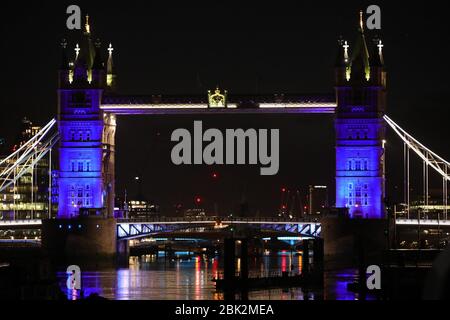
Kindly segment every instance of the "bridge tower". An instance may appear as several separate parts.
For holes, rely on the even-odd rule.
[[[336,136],[336,208],[348,208],[350,217],[357,218],[379,219],[385,217],[384,201],[385,197],[385,152],[384,148],[385,138],[385,125],[383,119],[386,103],[386,73],[383,60],[382,43],[380,39],[374,39],[371,51],[367,46],[362,13],[361,11],[357,38],[352,49],[352,55],[346,41],[339,41],[339,50],[335,68],[335,86],[337,105],[335,124]]]
[[[115,78],[112,69],[112,49],[110,51],[106,68],[100,49],[100,42],[92,40],[91,29],[88,16],[79,42],[75,48],[75,58],[71,62],[67,57],[66,50],[67,42],[63,42],[62,64],[59,70],[58,101],[58,123],[60,137],[59,158],[59,201],[58,218],[69,218],[78,217],[80,209],[99,209],[98,212],[106,210],[108,217],[112,216],[114,204],[114,155],[114,148],[115,116],[104,114],[100,108],[103,92],[113,86]]]

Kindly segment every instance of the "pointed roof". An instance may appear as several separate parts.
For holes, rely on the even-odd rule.
[[[373,67],[380,67],[384,66],[384,62],[382,50],[383,46],[384,46],[381,40],[377,37],[376,36],[373,40],[373,46],[372,51],[370,57],[370,65]]]
[[[86,22],[81,39],[79,46],[80,48],[78,57],[76,60],[75,65],[79,59],[85,62],[85,65],[87,69],[91,70],[93,65],[95,54],[95,48],[92,41],[91,36],[91,28],[89,22],[89,17],[87,14],[86,18]]]
[[[358,30],[358,35],[354,46],[350,64],[351,68],[351,76],[353,80],[361,80],[365,78],[367,81],[370,75],[369,53],[364,33],[364,29],[363,14],[360,10],[360,24]]]
[[[101,53],[100,49],[101,45],[101,43],[99,39],[97,39],[95,43],[95,55],[92,67],[92,69],[97,70],[104,69],[104,64]]]
[[[349,46],[347,41],[346,41],[341,37],[339,37],[338,42],[338,47],[336,59],[335,63],[335,67],[347,67],[349,62],[348,52]]]
[[[66,39],[62,39],[61,46],[61,59],[60,70],[68,70],[69,68],[69,61],[67,56],[67,52],[66,47],[67,49],[67,43]]]

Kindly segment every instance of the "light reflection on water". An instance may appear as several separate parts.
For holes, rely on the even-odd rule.
[[[109,299],[125,300],[223,300],[223,294],[216,291],[212,279],[222,273],[222,266],[218,258],[210,259],[198,256],[181,260],[170,261],[154,255],[148,255],[139,257],[130,257],[130,263],[128,268],[111,269],[96,271],[82,271],[82,287],[85,298],[93,293]],[[347,283],[352,282],[356,279],[356,272],[352,270],[347,270],[343,272],[326,273],[324,289],[311,289],[307,290],[301,288],[271,289],[252,291],[248,293],[249,300],[319,300],[323,299],[332,300],[352,300],[357,299],[357,295],[347,291]],[[266,256],[249,260],[249,272],[251,276],[264,275],[270,272],[292,271],[294,273],[301,273],[302,263],[301,256],[292,256],[288,254],[281,254],[277,256]],[[65,288],[65,272],[59,272],[58,277],[60,281],[61,288]],[[72,291],[66,291],[69,299],[77,298]]]

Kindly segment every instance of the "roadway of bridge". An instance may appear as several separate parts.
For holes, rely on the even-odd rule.
[[[220,223],[229,225],[230,224],[306,224],[304,223],[313,224],[320,224],[320,221],[292,220],[273,219],[269,218],[265,219],[262,218],[242,219],[234,218],[236,219],[223,218],[225,219],[211,218],[194,219],[182,218],[152,219],[117,219],[117,224],[157,224],[161,225],[168,224],[211,224]],[[40,228],[42,224],[42,219],[28,219],[26,220],[0,220],[0,229],[19,228],[34,228],[32,227]],[[431,226],[450,226],[450,220],[420,219],[397,219],[396,225],[412,226],[416,225]]]

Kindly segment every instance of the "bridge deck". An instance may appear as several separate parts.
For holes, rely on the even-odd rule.
[[[329,94],[311,95],[262,95],[250,96],[240,95],[227,97],[228,102],[226,107],[209,107],[206,95],[188,96],[164,96],[160,95],[144,96],[112,96],[103,98],[101,109],[105,111],[119,115],[162,114],[222,114],[226,113],[235,114],[283,113],[289,114],[296,113],[317,113],[334,114],[337,106],[334,95]]]

